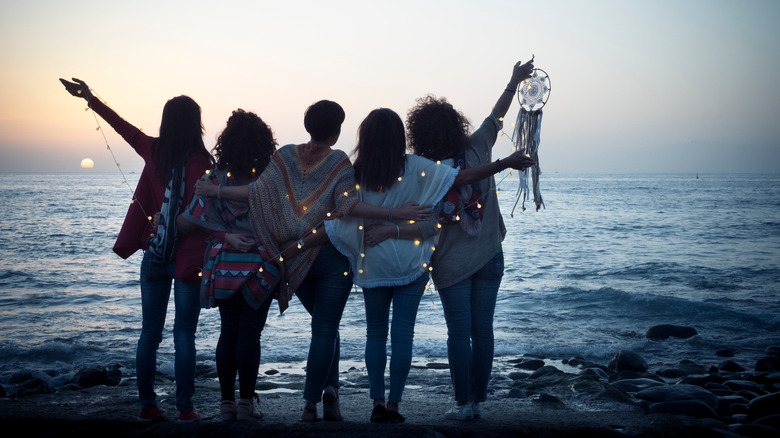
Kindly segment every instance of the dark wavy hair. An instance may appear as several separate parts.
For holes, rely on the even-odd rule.
[[[205,147],[203,140],[204,129],[201,119],[201,108],[192,98],[182,95],[173,98],[167,101],[163,109],[159,133],[158,146],[155,156],[156,176],[163,184],[167,184],[171,177],[173,169],[184,165],[190,154],[203,154],[213,163],[213,159]]]
[[[341,126],[345,118],[345,113],[342,107],[338,103],[327,100],[321,100],[309,106],[305,112],[304,119],[304,125],[306,130],[314,141],[323,141],[328,139],[335,135],[340,134]]]
[[[397,113],[386,108],[372,110],[359,126],[357,143],[353,153],[356,157],[354,164],[355,176],[356,181],[367,189],[373,191],[388,190],[403,173],[404,167],[406,146],[405,133],[403,122]]]
[[[410,150],[415,154],[435,161],[453,157],[456,153],[469,147],[469,138],[470,124],[464,115],[458,111],[444,98],[439,98],[429,95],[417,100],[416,106],[410,109],[407,115],[407,133]]]
[[[218,137],[213,151],[217,161],[217,168],[224,170],[229,170],[235,176],[241,180],[252,180],[254,168],[255,176],[260,174],[267,165],[277,146],[277,142],[270,127],[257,114],[239,109],[233,111],[227,122],[225,127]]]

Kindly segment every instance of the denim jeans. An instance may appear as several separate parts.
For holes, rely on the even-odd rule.
[[[217,300],[221,319],[220,334],[216,349],[216,364],[222,399],[231,401],[235,400],[235,380],[238,373],[239,387],[239,398],[244,399],[250,399],[254,396],[261,355],[260,339],[272,301],[271,295],[256,309],[250,306],[239,289],[230,299]]]
[[[421,277],[406,285],[393,287],[364,288],[363,293],[366,313],[367,337],[365,352],[365,361],[369,379],[371,399],[385,399],[385,371],[387,359],[387,351],[386,347],[389,325],[391,329],[390,389],[388,401],[396,403],[400,402],[411,365],[414,330],[419,304],[429,278],[427,271]],[[392,323],[388,320],[392,304]]]
[[[310,347],[307,362],[304,392],[304,399],[317,404],[321,400],[323,391],[328,385],[338,389],[339,357],[340,351],[339,324],[353,284],[351,275],[344,275],[350,271],[348,259],[336,250],[331,243],[323,244],[316,259],[304,280],[296,292],[300,301],[312,317]]]
[[[452,286],[439,290],[448,331],[448,355],[451,377],[455,392],[455,398],[458,403],[475,402],[482,402],[486,401],[487,387],[492,369],[494,346],[493,321],[498,291],[503,274],[504,264],[503,253],[499,253],[478,271],[470,277]]]
[[[137,382],[140,402],[143,408],[147,409],[157,406],[156,394],[154,390],[154,386],[157,364],[157,351],[162,338],[172,283],[174,292],[175,317],[173,330],[175,355],[176,406],[179,411],[193,411],[192,397],[194,393],[195,361],[195,334],[200,311],[200,283],[185,283],[180,279],[174,278],[175,266],[174,262],[156,262],[151,251],[146,251],[141,264],[140,279],[142,306],[142,328],[137,348],[136,359]]]

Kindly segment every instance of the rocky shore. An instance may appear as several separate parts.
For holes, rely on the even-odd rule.
[[[175,420],[174,383],[159,375],[158,391],[168,419],[150,424],[136,422],[137,404],[134,377],[122,375],[121,368],[84,370],[56,389],[31,373],[19,373],[0,391],[0,423],[6,431],[18,430],[28,436],[60,436],[64,435],[132,437],[151,436],[245,437],[260,436],[381,437],[582,436],[647,437],[775,437],[780,436],[780,346],[767,348],[765,357],[752,364],[739,364],[726,349],[716,353],[724,359],[718,364],[683,360],[674,367],[650,370],[645,359],[630,351],[618,351],[608,365],[592,363],[580,358],[507,357],[497,358],[488,401],[482,404],[482,419],[462,423],[442,418],[452,403],[447,363],[415,361],[400,408],[407,421],[399,424],[372,424],[369,420],[371,406],[365,369],[358,364],[345,365],[341,377],[340,402],[345,421],[305,424],[298,421],[302,408],[302,374],[263,366],[257,387],[265,418],[257,423],[220,421],[218,412],[219,388],[213,368],[205,366],[200,368],[194,403],[204,420],[190,424],[178,424]]]

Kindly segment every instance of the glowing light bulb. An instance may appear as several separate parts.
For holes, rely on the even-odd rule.
[[[479,203],[477,203],[477,207],[478,209],[482,208],[481,204]]]
[[[313,234],[316,234],[317,232],[316,228],[315,230],[314,228],[312,231]]]
[[[210,175],[211,170],[209,169],[208,168],[205,172],[206,175]]]
[[[423,263],[423,267],[427,267],[427,263]],[[427,284],[425,289],[427,290]]]
[[[366,254],[362,253],[360,254],[361,258],[364,258],[366,256],[364,255]]]
[[[331,215],[331,214],[329,211],[327,214],[327,217],[330,217]]]
[[[348,272],[345,271],[343,274],[344,276],[348,276]]]
[[[280,263],[281,262],[285,261],[284,260],[284,259],[281,255],[279,258]]]
[[[440,228],[438,229],[442,228],[442,225],[440,223],[437,223],[437,228]]]
[[[364,272],[363,269],[360,269],[359,272],[361,274]]]
[[[260,272],[264,272],[264,268],[261,266],[258,271]]]
[[[440,162],[442,161],[437,160],[436,163],[437,165],[442,163]]]
[[[305,206],[302,207],[303,211],[307,211],[307,207]]]
[[[231,172],[227,172],[227,176],[229,179],[232,175]]]
[[[361,224],[359,227],[359,230],[363,230],[363,226]]]
[[[435,251],[437,249],[435,248],[437,247],[433,246],[431,247],[432,251]]]
[[[299,250],[300,248],[301,250],[302,246],[299,242],[297,246]]]
[[[422,177],[426,177],[424,176],[426,175],[424,171],[422,171],[421,174]]]
[[[428,270],[431,271],[434,269],[432,267],[428,267]]]
[[[398,180],[399,182],[402,181],[402,177],[398,177]]]
[[[456,215],[456,221],[459,221],[460,220],[459,215]]]
[[[147,218],[150,222],[152,220],[152,216],[148,216]]]
[[[356,184],[356,190],[359,190],[360,189],[360,185],[358,184]]]
[[[418,246],[420,245],[420,241],[419,240],[415,240],[414,243],[417,247]]]
[[[202,272],[199,272],[198,275],[200,277],[202,277]]]
[[[504,119],[505,118],[501,117],[500,116],[499,121],[502,121],[502,123]]]
[[[416,222],[414,220],[410,220],[409,222],[410,224],[414,224]]]

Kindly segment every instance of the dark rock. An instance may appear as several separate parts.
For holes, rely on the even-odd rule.
[[[662,324],[650,328],[646,333],[646,337],[649,339],[659,340],[668,339],[669,337],[686,338],[692,337],[698,334],[698,332],[694,328],[685,326],[680,326],[668,324]]]
[[[544,405],[545,407],[556,408],[561,408],[565,407],[564,403],[557,397],[553,395],[542,393],[536,397],[531,401]]]
[[[757,397],[751,400],[749,404],[749,414],[750,418],[755,419],[771,415],[780,414],[780,393],[772,393]]]
[[[729,427],[729,431],[736,434],[753,438],[777,438],[778,430],[769,426],[754,424],[737,424]]]
[[[448,369],[450,364],[446,363],[442,363],[432,362],[425,365],[430,369]]]
[[[717,396],[703,388],[695,385],[679,384],[674,385],[667,385],[651,387],[638,392],[635,397],[653,402],[682,401],[699,401],[706,404],[714,409],[717,407]]]
[[[718,418],[717,414],[712,407],[698,400],[680,400],[676,401],[671,401],[654,403],[649,406],[649,413],[661,413],[677,415],[684,415],[699,418]]]
[[[681,379],[680,383],[690,384],[705,387],[709,383],[718,383],[723,384],[727,379],[723,377],[716,374],[701,374],[697,375],[689,375]]]
[[[755,367],[755,371],[775,371],[780,370],[780,358],[773,356],[768,356],[760,359],[756,362]]]
[[[634,393],[653,387],[661,385],[665,385],[665,383],[659,382],[655,380],[644,378],[637,379],[627,379],[616,381],[611,382],[611,386],[618,388],[623,391],[627,393]]]
[[[734,361],[732,360],[727,360],[722,362],[719,366],[719,369],[723,371],[734,372],[738,372],[745,371],[745,368],[740,365]]]
[[[545,362],[540,359],[528,359],[530,360],[525,360],[521,362],[514,365],[516,368],[534,371],[539,369],[545,366]]]
[[[728,415],[734,417],[732,416],[739,415],[747,415],[749,412],[749,405],[747,404],[733,404],[729,406],[729,411]]]
[[[518,388],[512,388],[508,393],[508,397],[513,398],[523,398],[527,397],[527,394],[525,390]]]
[[[543,366],[532,373],[530,376],[531,379],[537,379],[537,378],[554,374],[564,374],[564,372],[557,368],[553,366]]]
[[[719,357],[734,357],[734,354],[732,350],[728,349],[724,349],[722,350],[718,350],[715,354]]]
[[[746,390],[759,394],[763,394],[764,392],[760,385],[758,383],[748,380],[741,380],[735,379],[723,382],[725,386],[735,391]]]
[[[684,360],[679,363],[677,367],[658,371],[657,374],[664,377],[675,378],[683,377],[694,374],[704,374],[706,371],[704,367],[693,362],[689,360]]]
[[[646,372],[648,368],[647,362],[638,354],[630,351],[623,350],[619,350],[610,362],[609,364],[609,368],[616,371],[621,371],[625,370],[641,372]]]
[[[757,393],[752,391],[746,390],[738,390],[740,391],[736,391],[734,395],[736,395],[744,397],[749,400],[752,400],[760,396],[758,395],[761,395]]]
[[[269,375],[275,375],[281,373],[277,370],[275,369],[272,369],[265,371],[264,374]]]
[[[17,391],[17,397],[20,397],[35,394],[50,394],[54,392],[49,386],[47,382],[39,378],[33,378],[33,379],[25,381],[18,386]]]
[[[517,380],[526,379],[528,378],[530,374],[525,372],[509,372],[508,377],[512,380]]]
[[[74,377],[75,383],[83,388],[87,388],[100,385],[113,386],[117,386],[121,380],[121,370],[117,367],[110,369],[103,367],[93,367],[79,370]]]
[[[586,376],[592,376],[601,380],[609,380],[609,375],[605,371],[600,368],[593,367],[589,367],[584,369],[579,372],[579,375]]]
[[[614,372],[609,375],[609,382],[628,379],[646,378],[652,378],[652,376],[649,376],[644,373],[635,371],[624,370],[620,371]],[[659,381],[663,382],[663,378],[656,376],[659,380]]]
[[[780,430],[780,414],[774,414],[770,415],[756,419],[752,424],[759,424],[768,426]]]
[[[729,396],[721,396],[717,397],[717,408],[716,410],[718,414],[722,416],[726,416],[731,414],[731,406],[737,404],[741,404],[747,406],[749,401],[743,397],[731,395]]]

